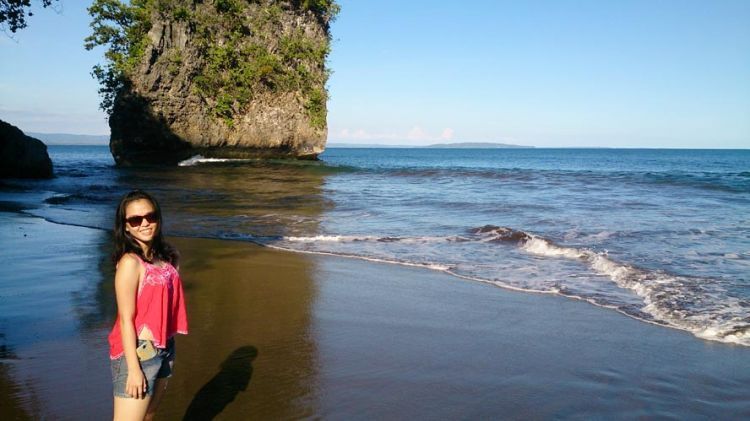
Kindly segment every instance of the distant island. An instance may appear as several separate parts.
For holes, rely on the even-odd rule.
[[[503,143],[483,142],[460,142],[456,143],[449,143],[433,144],[424,147],[431,148],[455,148],[478,149],[488,149],[511,148],[534,148],[534,146],[528,146],[508,144]]]
[[[410,145],[388,144],[366,144],[330,142],[325,146],[328,148],[444,148],[457,149],[461,148],[466,149],[491,149],[514,148],[534,148],[534,146],[527,146],[487,142],[465,142],[425,145]]]
[[[337,148],[412,148],[423,147],[421,146],[408,145],[388,144],[370,144],[350,143],[328,142],[326,145],[326,149]]]

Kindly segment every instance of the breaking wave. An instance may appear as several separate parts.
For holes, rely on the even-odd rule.
[[[556,294],[585,300],[597,305],[612,308],[634,318],[690,332],[699,338],[750,346],[750,302],[733,296],[715,279],[678,275],[659,270],[646,269],[612,259],[607,252],[558,244],[549,239],[521,230],[491,225],[486,225],[468,230],[466,235],[413,237],[349,235],[288,236],[262,242],[275,247],[297,251],[336,255],[404,265],[424,267],[445,272],[463,278],[490,283],[509,289]],[[489,244],[512,247],[530,256],[550,260],[566,260],[583,264],[593,276],[604,280],[617,288],[629,291],[639,298],[637,305],[622,302],[613,297],[578,286],[576,277],[557,279],[555,283],[542,288],[524,280],[506,279],[500,280],[490,276],[476,274],[464,264],[414,259],[399,259],[404,253],[388,253],[378,248],[332,248],[325,245],[355,245],[359,243],[375,245],[388,243],[401,245],[462,243]]]

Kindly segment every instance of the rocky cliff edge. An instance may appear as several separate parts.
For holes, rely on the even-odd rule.
[[[162,0],[155,2],[138,2],[136,6],[121,5],[124,18],[118,20],[114,13],[106,14],[92,6],[94,35],[87,40],[92,45],[109,45],[107,67],[98,69],[105,96],[104,108],[109,108],[111,133],[110,150],[119,165],[155,164],[173,164],[198,154],[208,157],[227,158],[282,157],[313,159],[324,150],[327,135],[326,112],[328,70],[324,67],[330,44],[329,23],[337,10],[333,1],[260,1],[250,2],[234,0],[191,2]],[[121,39],[107,36],[107,29],[120,31]],[[97,24],[106,30],[97,38]]]
[[[44,143],[37,139],[27,136],[18,128],[0,119],[0,178],[53,178],[53,166]]]

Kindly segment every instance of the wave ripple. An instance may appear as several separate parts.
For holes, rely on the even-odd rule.
[[[705,339],[750,346],[750,302],[734,296],[715,279],[685,276],[643,268],[611,258],[608,252],[557,244],[551,240],[526,231],[494,225],[485,225],[469,229],[464,236],[435,236],[415,237],[338,235],[296,236],[278,238],[265,242],[272,246],[292,250],[339,255],[383,262],[419,266],[442,271],[458,276],[517,290],[552,293],[585,300],[594,304],[615,309],[629,316],[648,322],[691,332],[696,336]],[[552,281],[535,282],[535,271],[524,272],[524,265],[529,263],[528,257],[535,257],[537,267],[562,259],[584,265],[586,270],[566,273],[555,270],[556,275]],[[505,260],[516,260],[512,265],[498,265],[482,259],[488,256],[502,256],[512,249],[524,253],[526,258],[505,254]],[[469,248],[478,259],[461,260],[460,256],[467,256],[467,250],[452,250],[453,247]],[[621,290],[626,290],[638,297],[637,301],[623,299]],[[418,252],[405,253],[409,249]],[[592,287],[591,282],[600,284]]]

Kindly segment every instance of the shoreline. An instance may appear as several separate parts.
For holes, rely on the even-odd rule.
[[[737,417],[750,414],[750,348],[701,340],[687,332],[656,326],[567,297],[517,292],[431,270],[348,258],[275,250],[244,241],[169,237],[183,254],[182,270],[190,320],[190,335],[178,337],[176,372],[158,416],[168,418],[202,414],[225,417],[284,418],[318,417],[338,419],[367,416],[374,418],[476,418],[625,417]],[[0,287],[0,339],[4,352],[0,361],[0,390],[9,390],[0,400],[0,415],[21,407],[30,418],[111,417],[111,403],[106,338],[115,313],[106,231],[53,223],[34,216],[0,212],[0,241],[14,245],[0,259],[7,269]]]
[[[493,281],[454,273],[448,268],[437,267],[431,264],[423,264],[391,260],[348,254],[340,254],[322,251],[294,249],[254,241],[248,238],[244,239],[238,238],[224,238],[170,235],[171,238],[210,240],[234,242],[241,244],[247,244],[282,252],[358,260],[366,262],[422,269],[432,271],[438,274],[451,276],[457,279],[485,285],[513,292],[554,296],[586,303],[595,307],[615,312],[631,319],[654,326],[660,327],[687,333],[699,340],[743,347],[748,347],[735,341],[703,337],[684,327],[677,326],[655,320],[649,320],[627,312],[615,306],[597,303],[591,299],[575,295],[566,295],[556,291],[537,290],[518,287],[498,281]],[[5,212],[17,214],[32,218],[39,218],[51,224],[84,228],[109,233],[108,229],[80,224],[56,222],[45,217],[34,215],[24,211],[24,205],[13,202],[0,202],[0,213]]]

